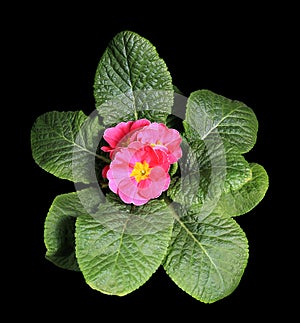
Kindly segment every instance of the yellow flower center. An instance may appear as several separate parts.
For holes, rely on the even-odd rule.
[[[151,147],[155,147],[157,145],[162,145],[162,142],[159,140],[158,139],[156,143],[151,143],[150,145]]]
[[[139,162],[136,162],[132,171],[130,175],[130,177],[135,177],[135,179],[138,183],[142,180],[144,180],[148,178],[150,174],[151,170],[148,163],[145,160],[143,163]]]

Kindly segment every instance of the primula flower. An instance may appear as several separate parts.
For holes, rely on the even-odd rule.
[[[135,121],[121,122],[117,126],[107,129],[104,133],[104,138],[109,145],[101,147],[102,150],[110,153],[111,164],[104,167],[102,171],[103,178],[107,178],[109,182],[109,187],[114,193],[118,194],[125,203],[132,203],[136,205],[141,205],[146,203],[151,199],[159,197],[169,186],[170,182],[170,177],[168,172],[171,164],[175,163],[182,155],[181,145],[181,137],[178,131],[174,129],[170,129],[162,123],[151,123],[146,119],[142,119]]]
[[[114,154],[122,148],[120,147],[126,147],[134,139],[133,136],[135,132],[150,124],[150,122],[146,119],[141,119],[136,121],[120,122],[117,126],[106,129],[104,133],[103,137],[110,146],[102,146],[101,149],[106,152],[110,152],[110,158],[113,159]]]
[[[141,119],[136,121],[121,122],[117,126],[106,129],[103,136],[110,146],[104,146],[100,148],[106,152],[110,152],[110,158],[113,159],[116,152],[120,150],[123,147],[127,147],[131,142],[138,141],[144,144],[152,146],[155,150],[158,149],[165,151],[171,164],[176,162],[182,155],[182,151],[180,145],[182,140],[178,130],[168,128],[167,126],[161,123],[151,123],[146,119]]]
[[[136,136],[136,140],[143,144],[147,144],[152,146],[154,150],[158,150],[157,149],[165,151],[167,153],[170,164],[175,163],[182,155],[182,151],[180,145],[182,140],[180,135],[177,130],[168,128],[167,126],[161,123],[152,123],[147,126],[142,128],[141,130],[137,132]]]
[[[141,143],[136,141],[129,144],[128,148],[123,148],[115,154],[115,158],[111,162],[110,167],[107,173],[107,177],[109,181],[109,187],[114,193],[118,194],[125,203],[132,203],[135,205],[142,205],[146,203],[151,199],[159,197],[169,186],[170,182],[169,169],[170,165],[167,154],[162,150],[157,150],[149,145],[144,145]]]

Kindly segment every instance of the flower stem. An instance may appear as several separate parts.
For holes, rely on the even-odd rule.
[[[111,160],[103,156],[96,154],[96,157],[101,160],[107,163],[110,163],[111,161]]]

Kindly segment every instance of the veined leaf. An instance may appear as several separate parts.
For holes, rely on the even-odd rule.
[[[75,255],[75,223],[76,217],[86,214],[78,197],[76,192],[66,194],[58,195],[54,200],[50,208],[45,221],[44,240],[47,249],[45,257],[59,267],[66,269],[79,271],[79,269]]]
[[[185,214],[176,216],[177,220],[174,226],[172,238],[164,265],[166,272],[177,285],[186,292],[198,300],[207,303],[211,303],[221,299],[233,292],[238,285],[242,276],[248,260],[248,244],[247,239],[244,233],[237,223],[231,217],[224,217],[214,213],[207,214],[201,212],[201,208],[195,207],[190,210]]]
[[[60,178],[76,182],[89,183],[95,181],[94,168],[93,166],[96,155],[97,144],[101,137],[100,132],[102,129],[98,122],[98,116],[88,117],[81,111],[74,111],[63,112],[53,111],[44,114],[38,117],[33,126],[31,133],[31,144],[33,157],[37,164],[45,170],[54,175]]]
[[[183,156],[179,162],[180,170],[180,177],[173,179],[169,189],[168,193],[172,200],[182,204],[183,206],[188,207],[193,204],[201,204],[207,206],[211,212],[223,192],[236,191],[245,184],[251,177],[251,170],[249,164],[241,154],[251,149],[255,142],[257,130],[257,120],[252,110],[240,102],[230,100],[207,90],[201,90],[192,93],[188,99],[185,120],[183,120],[185,145],[183,149]]]
[[[149,41],[135,33],[127,30],[116,35],[109,44],[99,62],[95,76],[94,89],[94,94],[96,102],[96,106],[103,119],[104,124],[109,126],[127,120],[136,120],[142,118],[147,118],[151,121],[163,122],[171,111],[173,103],[173,88],[171,76],[164,61],[158,55],[155,48]]]
[[[147,281],[160,265],[165,255],[171,235],[173,220],[170,210],[163,201],[157,200],[152,200],[145,205],[138,207],[135,212],[130,205],[120,204],[113,200],[107,201],[104,203],[100,204],[97,212],[92,216],[87,216],[79,217],[76,222],[76,254],[80,268],[88,285],[95,289],[107,294],[119,295],[120,296],[125,295],[135,290]]]
[[[75,254],[75,222],[77,217],[86,216],[94,213],[103,201],[103,197],[100,191],[99,187],[89,187],[76,192],[67,193],[56,196],[49,210],[45,220],[44,233],[44,240],[46,248],[46,258],[59,267],[67,269],[80,271]]]
[[[254,208],[263,198],[268,188],[268,175],[264,168],[260,165],[255,163],[251,163],[252,177],[249,181],[244,184],[239,190],[233,190],[222,194],[216,206],[215,212],[225,215],[230,216],[236,216],[244,214],[248,212]]]
[[[179,161],[180,173],[180,177],[173,178],[169,188],[168,193],[172,200],[186,206],[194,204],[202,204],[208,201],[217,201],[223,192],[227,192],[238,189],[248,181],[251,177],[251,170],[249,164],[241,154],[236,150],[234,146],[230,146],[227,142],[220,140],[212,139],[202,140],[193,132],[186,129],[191,129],[185,123],[185,135],[182,146],[183,156]]]
[[[220,137],[231,145],[235,146],[238,152],[245,153],[252,149],[256,141],[257,136],[258,124],[256,117],[252,110],[242,102],[231,100],[208,90],[200,90],[192,93],[188,99],[185,122],[193,129],[193,131],[199,134],[202,140],[206,140],[209,138]]]

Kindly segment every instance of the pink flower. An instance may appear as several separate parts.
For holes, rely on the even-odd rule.
[[[106,129],[103,136],[110,146],[104,146],[100,148],[106,152],[110,152],[110,158],[113,159],[116,152],[120,150],[123,147],[127,147],[132,141],[138,141],[144,144],[151,145],[155,150],[159,149],[165,151],[167,154],[171,164],[176,162],[182,155],[182,151],[180,145],[182,140],[178,130],[168,128],[167,126],[161,123],[151,123],[146,119],[142,119],[136,121],[120,122],[117,126]]]
[[[168,128],[167,126],[161,123],[152,123],[149,125],[144,127],[139,131],[137,132],[136,136],[136,140],[146,145],[151,145],[155,151],[157,149],[165,151],[167,153],[170,164],[175,163],[182,155],[182,151],[180,145],[182,140],[180,135],[177,130]]]
[[[110,158],[113,159],[114,154],[119,151],[121,147],[126,147],[134,139],[133,136],[135,132],[150,124],[150,122],[146,119],[141,119],[136,121],[120,122],[117,126],[106,129],[103,136],[109,145],[110,146],[102,146],[101,149],[106,152],[110,152]]]
[[[114,158],[111,163],[107,175],[109,182],[109,187],[114,193],[118,194],[125,203],[132,203],[135,205],[142,205],[146,203],[151,199],[159,197],[169,186],[170,182],[169,169],[170,164],[166,152],[162,150],[155,149],[149,145],[145,145],[137,141],[130,143],[128,147],[122,149],[116,153]]]
[[[117,126],[107,129],[104,133],[104,138],[109,145],[101,147],[102,150],[110,153],[111,163],[103,168],[101,177],[109,179],[109,187],[114,193],[118,194],[125,203],[132,203],[136,205],[142,205],[146,203],[151,199],[159,197],[163,191],[167,190],[170,183],[170,177],[168,172],[171,164],[175,163],[182,155],[181,144],[181,136],[177,130],[168,128],[167,126],[161,123],[151,123],[147,119],[143,119],[135,121],[121,122]]]

